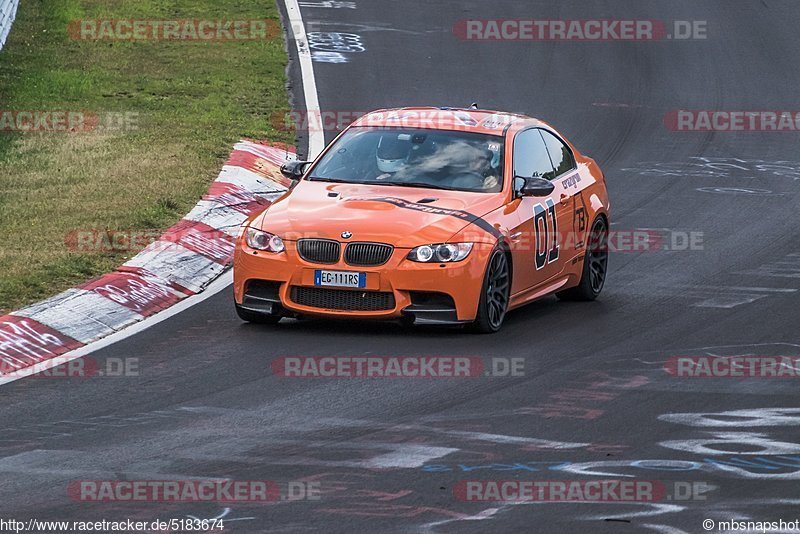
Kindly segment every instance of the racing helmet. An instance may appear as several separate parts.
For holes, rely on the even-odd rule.
[[[376,152],[377,165],[381,172],[386,173],[394,173],[400,170],[408,160],[411,153],[412,145],[411,140],[409,135],[387,134],[382,136],[379,140]]]

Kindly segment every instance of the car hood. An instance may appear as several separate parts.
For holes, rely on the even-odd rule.
[[[477,236],[488,237],[497,230],[480,217],[502,205],[503,193],[474,193],[433,189],[303,181],[277,201],[250,225],[292,241],[301,238],[327,238],[341,241],[343,231],[352,234],[349,241],[371,241],[388,243],[400,248],[412,248],[421,244],[445,242],[467,225],[475,224]]]

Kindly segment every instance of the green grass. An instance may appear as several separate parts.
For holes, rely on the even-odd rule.
[[[285,82],[286,55],[280,34],[271,40],[215,42],[169,41],[126,42],[118,41],[77,41],[66,33],[69,22],[84,19],[279,19],[273,0],[23,0],[6,46],[0,53],[0,110],[80,110],[90,113],[128,113],[134,126],[125,130],[70,133],[0,133],[0,313],[15,309],[114,268],[132,254],[70,251],[64,238],[72,230],[143,230],[167,228],[189,211],[218,173],[233,144],[244,137],[292,143],[294,134],[272,127],[274,112],[288,110]]]

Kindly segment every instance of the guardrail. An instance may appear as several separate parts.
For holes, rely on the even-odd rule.
[[[14,20],[19,0],[0,0],[0,49],[2,49],[4,45],[9,32],[10,32],[12,24]]]

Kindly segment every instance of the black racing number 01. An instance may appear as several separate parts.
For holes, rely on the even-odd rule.
[[[556,215],[555,202],[551,199],[545,199],[545,206],[540,203],[535,204],[534,209],[534,226],[536,238],[535,264],[537,270],[541,270],[544,266],[557,260],[559,255],[557,218]]]

